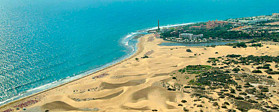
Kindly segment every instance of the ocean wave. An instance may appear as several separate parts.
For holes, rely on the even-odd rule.
[[[122,43],[126,46],[129,46],[129,42],[132,38],[134,36],[139,33],[137,32],[133,32],[127,35],[122,39]]]
[[[146,33],[150,30],[154,30],[158,28],[159,27],[150,27],[152,28],[148,28],[141,30],[139,30],[135,32],[132,32],[128,34],[123,38],[122,37],[121,44],[124,45],[125,47],[132,48],[136,48],[132,45],[128,43],[134,38],[132,37],[134,37],[141,34],[148,34]],[[173,27],[182,26],[193,24],[195,23],[182,23],[180,24],[172,24],[168,25],[160,26],[160,28],[169,28]]]
[[[173,27],[184,26],[193,24],[195,23],[183,23],[179,24],[172,24],[161,26],[159,27],[162,28],[169,28]],[[148,28],[142,31],[144,31],[155,30],[159,28],[157,27],[150,27],[152,28]]]

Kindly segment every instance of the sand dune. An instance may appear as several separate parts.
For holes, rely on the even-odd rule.
[[[78,109],[64,102],[58,101],[53,101],[55,102],[47,103],[41,106],[41,108],[43,108],[44,110],[48,110],[61,111],[65,111],[76,110]]]
[[[31,111],[39,107],[40,107],[42,111],[48,110],[53,111],[94,111],[98,110],[104,112],[132,112],[145,111],[149,112],[151,111],[174,112],[179,112],[183,110],[183,107],[177,104],[181,104],[181,100],[187,100],[187,102],[183,104],[185,108],[190,109],[193,111],[198,111],[202,110],[207,111],[226,111],[213,106],[207,99],[200,98],[201,101],[195,102],[197,98],[192,96],[186,92],[182,91],[188,91],[187,89],[175,92],[173,91],[168,91],[166,88],[162,87],[161,81],[167,81],[171,79],[170,73],[176,70],[183,68],[188,65],[207,64],[208,57],[216,57],[231,54],[240,54],[246,56],[251,55],[251,54],[260,56],[264,53],[268,55],[279,56],[279,47],[274,45],[265,46],[261,48],[247,47],[249,48],[233,48],[229,46],[205,47],[195,47],[173,46],[158,46],[163,40],[156,38],[151,34],[140,38],[139,49],[137,53],[132,57],[106,69],[88,76],[61,86],[21,100],[8,105],[2,109],[12,108],[12,106],[24,101],[36,98],[40,100],[38,103],[28,107],[26,111]],[[92,77],[103,74],[108,74],[107,76],[92,79]],[[201,102],[205,102],[202,107],[197,107]],[[191,53],[185,51],[190,48],[193,52]],[[184,79],[176,82],[183,83]],[[149,58],[141,58],[147,55]],[[212,97],[217,96],[213,93]],[[176,85],[174,81],[172,85]],[[250,70],[248,67],[246,71]]]
[[[140,84],[145,83],[145,79],[141,79],[143,80],[133,80],[123,83],[113,83],[115,84],[111,83],[103,82],[100,84],[100,88],[105,89],[112,89],[121,87],[126,86],[135,86]]]

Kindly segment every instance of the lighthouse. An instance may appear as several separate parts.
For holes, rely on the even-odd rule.
[[[159,20],[158,21],[158,30],[157,28],[158,32],[160,31],[160,27]]]

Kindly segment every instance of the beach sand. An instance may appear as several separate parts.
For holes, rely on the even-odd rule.
[[[138,44],[138,52],[129,58],[109,67],[80,79],[68,83],[57,87],[8,104],[1,107],[1,111],[9,109],[17,110],[14,106],[24,103],[31,100],[35,100],[39,102],[27,106],[25,111],[34,112],[49,110],[51,112],[67,111],[78,112],[84,111],[129,112],[147,111],[148,112],[154,111],[167,112],[179,112],[183,110],[182,106],[178,106],[182,99],[187,99],[188,102],[184,106],[189,110],[192,106],[191,111],[197,111],[201,110],[208,111],[224,111],[213,106],[205,99],[201,99],[205,102],[203,107],[193,107],[194,101],[195,98],[191,97],[189,94],[177,91],[169,91],[161,86],[160,85],[160,81],[167,80],[171,78],[168,73],[182,68],[188,65],[208,65],[207,61],[209,57],[216,57],[231,54],[240,54],[244,56],[253,55],[261,56],[264,52],[265,55],[279,56],[279,47],[275,45],[267,45],[270,47],[263,47],[258,49],[253,47],[243,48],[233,48],[230,46],[204,47],[169,46],[158,46],[164,40],[155,38],[153,34],[149,34],[140,38],[140,42]],[[193,52],[186,52],[186,49],[191,49]],[[277,79],[279,75],[276,75],[272,78]],[[146,55],[149,58],[142,58]],[[20,107],[18,111],[23,111]]]

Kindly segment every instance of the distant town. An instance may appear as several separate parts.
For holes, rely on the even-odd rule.
[[[156,33],[159,35],[158,37],[162,38],[167,41],[177,42],[184,43],[199,43],[206,42],[227,41],[243,39],[254,39],[255,41],[264,40],[273,41],[278,42],[279,38],[279,13],[274,13],[271,15],[258,16],[252,17],[248,17],[232,19],[223,20],[223,21],[216,20],[205,22],[201,22],[188,25],[172,27],[166,27],[160,28],[158,25],[158,29],[148,31],[151,33]]]

